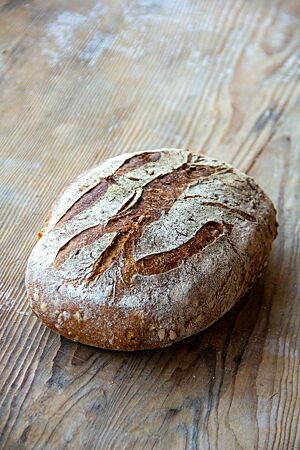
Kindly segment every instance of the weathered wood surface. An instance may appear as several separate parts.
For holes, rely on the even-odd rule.
[[[0,403],[0,449],[247,449],[300,449],[300,418],[299,335],[300,331],[299,256],[300,84],[299,79],[300,5],[298,0],[219,1],[215,0],[116,1],[76,0],[26,1],[8,0],[0,2],[1,82],[1,163],[0,172],[1,216]],[[169,349],[128,354],[97,350],[68,341],[49,331],[30,313],[24,289],[24,273],[26,262],[47,209],[63,186],[81,172],[108,157],[122,152],[165,146],[185,147],[226,160],[251,174],[271,196],[278,208],[280,230],[267,271],[253,289],[235,308],[208,330]]]

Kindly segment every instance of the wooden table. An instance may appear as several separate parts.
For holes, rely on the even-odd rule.
[[[300,448],[300,385],[299,369],[300,304],[299,292],[300,116],[299,83],[300,5],[298,0],[152,0],[50,0],[8,0],[0,2],[1,65],[1,199],[0,420],[0,449],[196,449],[207,450],[262,449],[295,450]],[[124,152],[157,147],[186,147],[230,162],[256,178],[277,205],[280,229],[265,275],[245,298],[224,317],[206,331],[165,350],[130,353],[93,349],[61,338],[46,328],[30,313],[24,286],[24,273],[27,259],[36,239],[36,234],[51,203],[65,184],[81,172],[111,156]]]

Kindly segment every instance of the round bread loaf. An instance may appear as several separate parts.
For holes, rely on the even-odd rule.
[[[161,149],[120,155],[83,174],[64,191],[52,209],[29,259],[26,276],[26,285],[32,310],[49,328],[72,340],[97,347],[120,350],[132,350],[164,347],[203,330],[227,312],[250,287],[266,265],[273,241],[276,236],[276,212],[271,201],[252,179],[227,164],[180,149]]]

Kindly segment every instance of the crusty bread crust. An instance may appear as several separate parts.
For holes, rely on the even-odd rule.
[[[46,225],[29,259],[26,275],[26,284],[31,306],[34,312],[48,327],[73,340],[98,347],[121,350],[132,350],[163,347],[203,330],[227,312],[249,289],[265,267],[276,232],[276,212],[271,201],[252,179],[227,164],[180,149],[162,149],[122,155],[108,160],[101,165],[80,176],[61,195],[48,216]]]

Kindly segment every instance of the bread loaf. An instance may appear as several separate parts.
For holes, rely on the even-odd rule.
[[[26,275],[26,285],[33,312],[51,329],[72,340],[98,347],[121,350],[131,350],[164,347],[202,330],[226,313],[249,289],[265,267],[276,232],[275,210],[271,201],[252,179],[227,164],[180,149],[162,149],[120,155],[83,174],[64,191],[53,207],[29,259]]]

